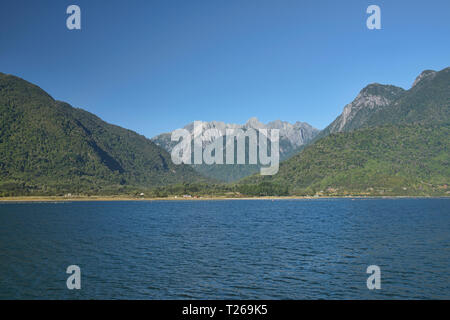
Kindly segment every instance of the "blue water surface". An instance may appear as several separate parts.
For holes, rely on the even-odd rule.
[[[450,199],[315,199],[308,200],[148,201],[132,202],[0,203],[0,299],[450,299]],[[381,269],[381,290],[368,290],[366,269],[369,265],[378,265]],[[81,290],[68,290],[66,268],[70,265],[78,265],[81,269]]]

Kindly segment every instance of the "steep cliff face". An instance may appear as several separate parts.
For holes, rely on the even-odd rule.
[[[242,184],[257,185],[263,183],[273,183],[277,185],[288,186],[292,193],[311,195],[317,194],[404,195],[449,195],[448,187],[450,179],[450,67],[437,72],[431,71],[422,72],[408,91],[397,87],[374,84],[363,89],[354,101],[345,107],[343,113],[300,152],[281,163],[279,171],[276,175],[268,177],[256,175],[242,180]]]
[[[413,87],[417,86],[416,85],[424,80],[431,80],[436,76],[437,72],[433,70],[425,70],[416,78],[412,86]]]
[[[438,72],[431,70],[426,70],[416,77],[411,88],[407,90],[391,85],[371,84],[364,88],[352,102],[344,107],[342,114],[338,116],[335,120],[315,137],[314,141],[333,133],[353,131],[360,128],[390,124],[425,123],[438,123],[447,121],[450,110],[450,88],[449,84],[450,72],[450,68],[446,68]]]
[[[364,88],[352,102],[345,106],[343,112],[327,127],[315,138],[320,138],[332,133],[350,131],[364,126],[370,117],[378,110],[389,105],[404,93],[405,89],[390,85],[383,85],[374,83],[376,84],[371,84]]]

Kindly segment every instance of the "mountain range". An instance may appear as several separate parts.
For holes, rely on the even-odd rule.
[[[281,164],[278,175],[270,177],[253,176],[245,179],[240,183],[249,184],[273,183],[290,186],[290,192],[297,194],[318,194],[341,195],[345,194],[378,195],[442,195],[449,194],[448,185],[450,178],[450,67],[437,72],[429,70],[423,72],[418,76],[409,91],[388,85],[372,84],[363,89],[353,102],[344,107],[343,113],[327,127],[317,135],[313,142],[297,154]]]
[[[408,90],[391,85],[384,85],[376,83],[366,86],[351,103],[345,106],[343,112],[329,125],[316,136],[315,141],[327,135],[338,132],[346,132],[365,127],[389,124],[426,123],[439,123],[448,122],[450,109],[445,107],[448,103],[448,95],[449,85],[447,81],[449,67],[439,72],[428,70],[423,71],[414,81],[412,87]]]
[[[450,67],[440,71],[426,70],[417,77],[409,89],[375,83],[366,86],[332,123],[321,132],[304,122],[289,123],[277,120],[264,125],[253,117],[243,125],[218,122],[202,122],[204,129],[215,129],[222,133],[228,128],[239,128],[243,130],[263,128],[280,130],[280,153],[282,162],[277,175],[264,177],[257,174],[258,165],[174,165],[169,154],[176,142],[170,141],[171,133],[161,134],[150,140],[132,131],[105,122],[91,113],[54,99],[39,87],[15,76],[0,73],[0,196],[27,195],[62,195],[66,193],[89,194],[135,194],[143,191],[149,194],[180,194],[188,192],[195,194],[304,195],[449,195],[448,184],[450,176],[450,113]],[[192,133],[193,122],[184,127]],[[203,148],[213,141],[205,139]],[[226,184],[220,181],[238,181]]]
[[[214,121],[210,122],[201,122],[203,130],[201,134],[203,136],[207,130],[216,130],[220,135],[225,136],[227,129],[242,129],[242,135],[249,129],[279,129],[280,160],[283,160],[294,154],[302,146],[310,142],[320,131],[307,123],[298,121],[293,124],[281,120],[277,120],[264,124],[255,117],[248,120],[244,125],[236,124],[227,124],[223,122]],[[227,182],[235,181],[255,173],[259,171],[260,165],[239,164],[219,165],[212,165],[202,164],[200,165],[192,165],[195,170],[207,177],[217,180]],[[178,142],[171,141],[172,132],[158,135],[151,140],[170,153]],[[202,147],[204,149],[214,141],[214,138],[208,137],[204,137]],[[188,130],[193,136],[194,132],[194,122],[185,125],[184,129]],[[224,154],[227,146],[224,146]]]

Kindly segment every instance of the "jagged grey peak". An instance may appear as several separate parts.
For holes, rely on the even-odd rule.
[[[436,76],[437,72],[433,70],[425,70],[416,78],[412,86],[413,89],[417,84],[426,79],[429,80],[433,79]]]
[[[340,132],[357,128],[364,124],[370,114],[379,108],[387,106],[397,98],[400,94],[404,92],[402,88],[390,85],[383,85],[376,83],[366,86],[351,103],[346,105],[341,115],[336,118],[324,131],[328,133]]]
[[[266,128],[271,129],[280,129],[280,137],[287,139],[291,143],[294,148],[300,147],[310,141],[318,134],[319,130],[313,127],[305,122],[301,122],[297,121],[296,123],[292,124],[288,122],[279,120],[275,120],[267,124]]]
[[[309,142],[318,134],[319,130],[304,122],[297,122],[293,124],[285,121],[278,120],[270,122],[267,124],[262,123],[255,117],[251,117],[244,125],[236,124],[227,124],[223,122],[217,121],[206,122],[202,121],[203,133],[203,146],[206,146],[214,140],[216,135],[212,134],[211,130],[217,134],[226,135],[226,129],[242,129],[244,132],[248,129],[280,129],[280,140],[286,140],[291,145],[289,149],[295,149]],[[153,142],[170,152],[177,143],[171,141],[171,133],[165,133],[152,138]],[[194,121],[183,128],[192,133],[194,130]],[[208,133],[204,131],[209,130]]]

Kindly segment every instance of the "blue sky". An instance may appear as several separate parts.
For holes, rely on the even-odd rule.
[[[254,115],[264,122],[279,119],[291,122],[305,121],[321,129],[331,122],[365,85],[376,82],[409,88],[417,74],[426,69],[440,70],[450,65],[450,0],[389,0],[302,1],[298,0],[155,0],[105,1],[95,0],[47,1],[2,0],[0,4],[0,72],[14,74],[40,86],[55,98],[92,112],[107,121],[136,131],[149,137],[181,127],[194,120],[217,120],[241,124]],[[80,5],[82,17],[82,30],[69,31],[66,27],[66,8],[71,4]],[[368,30],[366,26],[366,8],[372,4],[381,6],[382,30]]]

